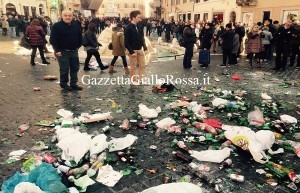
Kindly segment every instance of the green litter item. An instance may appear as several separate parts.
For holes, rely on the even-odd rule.
[[[187,175],[183,176],[180,180],[179,178],[179,182],[190,182],[191,180],[191,176],[190,175]]]
[[[28,160],[23,163],[23,168],[25,172],[31,172],[35,167],[34,157],[33,156],[28,159]]]
[[[129,169],[123,169],[125,170],[121,170],[121,173],[125,176],[130,175],[132,171]]]
[[[212,141],[213,137],[213,134],[209,133],[206,133],[205,136],[206,141]]]
[[[46,120],[43,120],[39,121],[35,124],[38,126],[52,127],[56,127],[54,126],[56,125],[51,122]]]
[[[73,125],[73,121],[71,120],[63,120],[61,124],[62,127],[72,127]]]
[[[138,169],[134,171],[136,175],[139,175],[143,173],[143,169]]]

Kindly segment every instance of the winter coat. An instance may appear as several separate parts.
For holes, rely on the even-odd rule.
[[[31,25],[27,27],[26,32],[26,36],[30,37],[29,38],[30,45],[36,46],[43,45],[47,43],[45,37],[46,35],[42,27],[38,25]]]
[[[2,28],[7,28],[5,29],[9,28],[9,25],[7,21],[6,20],[2,20]]]
[[[184,28],[183,32],[183,36],[185,37],[187,44],[188,42],[192,43],[196,43],[196,39],[195,28],[191,28],[191,27],[192,26],[188,25]]]
[[[211,50],[210,49],[212,43],[213,33],[213,29],[211,28],[207,29],[206,29],[202,31],[200,39],[201,41],[200,49],[202,49],[206,48],[207,50]]]
[[[262,52],[264,48],[262,43],[262,39],[261,38],[265,36],[255,33],[257,34],[251,33],[253,32],[249,32],[247,35],[247,39],[245,44],[246,46],[246,52],[247,54],[252,53],[258,53]]]
[[[240,40],[239,42],[240,39],[239,34],[235,34],[233,42],[233,47],[231,53],[233,54],[237,54],[239,50],[240,46]]]
[[[95,49],[100,46],[102,45],[98,42],[96,35],[97,34],[93,31],[88,30],[85,34],[87,37],[89,44],[89,45],[85,47],[85,50]]]
[[[294,45],[299,46],[300,44],[300,26],[298,26],[300,25],[296,26],[293,28],[291,40],[291,45]]]
[[[125,41],[123,29],[119,27],[115,27],[113,28],[112,41],[113,49],[112,54],[115,56],[125,56],[126,47],[125,46]]]
[[[265,37],[262,38],[262,44],[265,45],[269,45],[271,41],[273,38],[272,33],[270,31],[266,30],[263,31],[263,32],[265,36]]]
[[[226,31],[220,36],[223,40],[222,47],[222,49],[225,49],[232,50],[233,46],[233,41],[235,34],[233,31],[234,30],[228,30]]]
[[[292,27],[285,29],[285,27],[283,26],[279,28],[275,34],[274,38],[275,38],[276,45],[276,49],[288,49],[290,48],[291,40],[293,33],[292,33],[294,29],[292,28],[294,27]]]

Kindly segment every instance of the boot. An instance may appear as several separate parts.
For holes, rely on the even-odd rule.
[[[109,68],[109,73],[115,73],[118,72],[114,70],[114,66],[110,65]]]
[[[125,67],[124,70],[125,70],[125,74],[128,74],[126,75],[130,74],[129,68],[127,67]]]

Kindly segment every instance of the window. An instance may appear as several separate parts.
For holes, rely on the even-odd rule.
[[[179,5],[180,4],[180,0],[176,0],[176,5]]]
[[[263,21],[262,21],[264,24],[264,21],[270,19],[270,11],[264,11],[263,14]]]
[[[207,21],[208,19],[208,13],[204,13],[203,16],[203,20]]]
[[[191,20],[191,13],[188,13],[187,15],[187,19],[190,20]]]
[[[200,3],[200,0],[195,0],[195,3]]]
[[[43,7],[44,7],[43,4],[40,4],[39,7],[39,13],[40,15],[44,14]]]

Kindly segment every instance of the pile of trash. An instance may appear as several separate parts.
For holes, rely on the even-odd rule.
[[[167,102],[163,108],[159,107],[152,109],[143,104],[138,105],[137,115],[134,120],[129,118],[121,121],[117,128],[114,124],[111,112],[90,114],[84,113],[74,118],[72,112],[62,109],[57,112],[60,117],[53,122],[39,122],[40,125],[53,127],[52,146],[46,146],[42,141],[30,151],[38,150],[45,153],[29,155],[26,150],[21,150],[11,153],[8,163],[26,159],[21,170],[23,174],[17,173],[2,184],[2,193],[22,192],[29,188],[32,193],[47,192],[85,192],[89,186],[97,182],[110,187],[114,187],[122,177],[130,174],[133,170],[136,175],[140,175],[144,169],[135,167],[133,144],[139,139],[130,133],[121,138],[109,138],[106,134],[111,128],[121,129],[125,132],[140,129],[148,130],[157,137],[166,134],[172,139],[170,155],[174,160],[186,163],[192,175],[187,175],[175,180],[170,176],[164,174],[162,179],[163,185],[145,190],[141,193],[159,192],[187,193],[202,192],[201,186],[205,184],[213,188],[218,192],[228,192],[232,191],[231,181],[242,182],[246,179],[237,170],[229,169],[233,163],[232,155],[237,156],[241,154],[250,154],[256,162],[261,164],[263,169],[256,170],[261,174],[266,174],[266,182],[272,186],[277,185],[275,177],[288,179],[291,183],[287,186],[295,191],[300,180],[300,175],[296,175],[294,170],[272,160],[272,155],[283,153],[287,151],[293,151],[296,156],[300,158],[300,143],[291,135],[284,136],[286,133],[293,134],[300,132],[298,119],[289,115],[279,113],[280,105],[265,93],[261,93],[261,102],[254,107],[244,101],[248,93],[244,90],[228,91],[215,88],[211,90],[205,87],[200,87],[190,98],[173,93],[169,94],[163,93],[163,100]],[[226,168],[227,176],[216,178],[210,175],[211,166],[206,163],[218,163],[220,171]],[[86,125],[95,122],[107,122],[107,125],[95,133],[89,135],[86,131]],[[132,166],[120,171],[114,170],[113,166],[118,160]],[[24,133],[30,126],[25,124],[18,128]],[[49,178],[38,178],[44,172],[49,172]],[[175,166],[170,162],[168,168],[172,171],[176,171]],[[63,182],[62,178],[68,178],[68,183]],[[117,158],[109,155],[114,151]],[[153,145],[149,148],[155,150],[157,146]],[[156,170],[147,170],[151,173],[156,173]],[[116,103],[111,107],[116,110]]]

